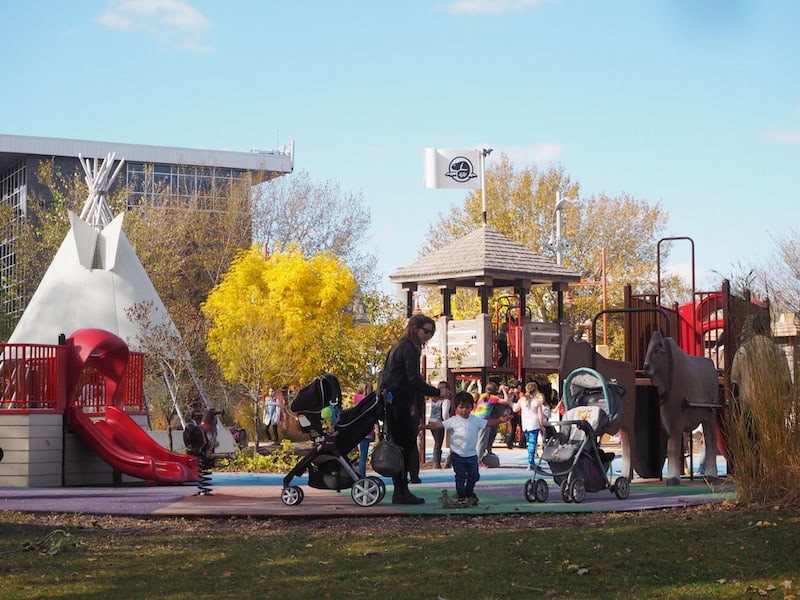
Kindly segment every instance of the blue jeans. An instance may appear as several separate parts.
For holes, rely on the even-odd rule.
[[[540,429],[529,431],[524,431],[525,436],[527,441],[528,459],[528,466],[535,466],[535,453],[538,440]]]
[[[366,469],[369,450],[370,445],[373,440],[371,437],[365,437],[359,444],[359,472],[362,477],[366,477]]]
[[[456,491],[459,498],[467,498],[473,495],[475,483],[480,479],[478,461],[477,455],[463,457],[451,451],[450,456],[455,475],[455,479]]]

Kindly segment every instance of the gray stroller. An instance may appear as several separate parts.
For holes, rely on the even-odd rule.
[[[618,427],[622,417],[622,398],[626,391],[624,387],[615,383],[609,383],[595,370],[581,366],[569,374],[564,383],[562,400],[565,412],[562,421],[550,421],[546,425],[552,432],[545,441],[541,456],[534,470],[534,474],[524,485],[525,498],[530,502],[546,502],[549,495],[548,483],[540,477],[551,477],[560,488],[562,500],[568,503],[579,503],[583,501],[587,492],[595,492],[608,489],[620,499],[628,498],[630,485],[626,477],[619,477],[612,483],[609,476],[614,454],[602,450],[600,446],[602,435]]]

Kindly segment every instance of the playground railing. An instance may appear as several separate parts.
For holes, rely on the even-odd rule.
[[[63,411],[66,406],[68,394],[65,388],[67,355],[64,346],[29,344],[0,344],[0,411]],[[121,385],[121,405],[128,412],[145,412],[144,397],[144,353],[130,352],[126,372]],[[82,374],[78,384],[79,390],[72,402],[86,412],[105,412],[105,387],[103,378],[93,368],[86,368]]]
[[[126,374],[122,384],[123,388],[123,395],[122,404],[124,409],[128,412],[145,411],[144,401],[144,354],[139,352],[130,352],[129,357]]]
[[[58,346],[30,344],[1,344],[0,350],[0,410],[55,410],[59,405],[58,388]]]
[[[145,411],[143,396],[144,355],[140,353],[130,352],[125,375],[120,385],[121,401],[122,408],[127,412]],[[73,401],[73,405],[88,413],[105,413],[105,382],[103,377],[95,368],[88,367],[83,370],[78,386],[79,390]]]

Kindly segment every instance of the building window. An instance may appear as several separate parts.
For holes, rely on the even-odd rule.
[[[128,207],[132,208],[141,204],[146,200],[152,202],[166,194],[178,200],[183,199],[196,198],[205,211],[221,211],[226,209],[219,202],[226,198],[230,186],[245,180],[247,171],[235,169],[139,163],[129,162],[126,166],[126,184],[129,190]]]
[[[0,202],[7,209],[8,220],[3,222],[3,229],[0,235],[0,298],[2,298],[2,317],[16,319],[24,309],[24,290],[20,284],[22,280],[16,258],[15,251],[21,232],[23,221],[27,213],[27,175],[25,163],[21,162],[0,174]]]

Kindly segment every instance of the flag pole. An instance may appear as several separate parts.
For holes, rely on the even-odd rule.
[[[486,202],[485,179],[485,159],[494,149],[482,149],[480,154],[481,180],[482,211],[483,228],[487,226],[487,211]]]

